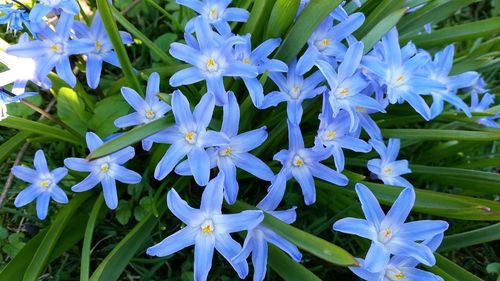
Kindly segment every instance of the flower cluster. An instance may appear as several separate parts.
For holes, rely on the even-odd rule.
[[[54,1],[42,0],[31,9],[17,1],[13,4],[0,4],[0,24],[7,24],[7,30],[22,31],[26,28],[30,34],[24,32],[19,38],[18,43],[7,47],[5,51],[0,51],[0,61],[9,69],[0,76],[0,88],[13,83],[11,92],[18,97],[14,99],[6,99],[3,90],[0,105],[4,109],[6,104],[17,101],[28,96],[23,94],[29,80],[42,89],[51,89],[51,80],[47,77],[54,68],[59,77],[71,87],[75,87],[77,80],[72,68],[70,57],[77,55],[83,55],[86,61],[86,74],[88,86],[93,89],[97,89],[100,79],[103,61],[115,66],[120,67],[118,60],[103,25],[99,12],[95,13],[90,28],[83,22],[73,20],[75,16],[80,12],[80,8],[76,0],[64,0]],[[132,37],[127,32],[120,32],[124,44],[132,43]],[[6,112],[0,116],[7,117]]]
[[[207,89],[194,106],[178,88],[170,96],[170,104],[159,98],[161,76],[154,72],[149,77],[145,98],[127,86],[121,89],[122,96],[134,111],[113,121],[116,127],[125,129],[132,126],[147,124],[171,114],[176,121],[171,126],[142,140],[142,148],[148,152],[155,143],[169,144],[168,148],[154,170],[154,178],[160,182],[173,173],[183,176],[193,176],[195,182],[204,189],[199,210],[191,208],[173,188],[167,193],[167,206],[186,226],[146,250],[150,256],[167,256],[194,244],[194,280],[206,280],[210,270],[215,249],[230,263],[241,279],[249,274],[247,259],[251,253],[254,270],[254,280],[264,280],[266,271],[268,243],[274,244],[299,263],[302,257],[296,246],[262,224],[265,212],[288,224],[295,222],[296,208],[276,212],[284,197],[288,182],[293,178],[301,188],[305,205],[315,204],[316,198],[315,178],[339,186],[346,186],[350,181],[343,173],[345,164],[344,149],[367,154],[374,148],[381,158],[368,160],[367,169],[386,184],[401,187],[402,192],[386,215],[369,189],[360,183],[355,186],[366,220],[345,217],[334,224],[334,230],[356,235],[372,240],[366,259],[358,259],[360,266],[351,268],[354,273],[367,280],[401,280],[408,276],[415,280],[439,280],[436,275],[414,268],[419,262],[429,266],[435,263],[434,252],[439,245],[448,224],[442,221],[421,221],[404,223],[415,201],[415,192],[411,183],[401,176],[411,173],[407,160],[397,160],[400,144],[399,139],[390,139],[386,147],[380,128],[370,115],[385,113],[394,104],[408,103],[425,121],[435,118],[443,111],[445,101],[470,117],[472,112],[484,112],[493,102],[493,96],[487,94],[478,72],[468,72],[450,77],[454,49],[451,45],[433,56],[411,43],[401,47],[396,27],[389,31],[370,51],[352,34],[364,23],[364,15],[360,12],[349,14],[340,5],[318,26],[307,42],[307,47],[301,55],[287,63],[270,56],[281,44],[281,38],[271,38],[252,49],[251,34],[234,35],[228,22],[245,22],[249,16],[248,11],[230,6],[231,1],[199,0],[176,0],[179,4],[194,10],[198,15],[186,24],[185,43],[171,43],[169,52],[175,58],[190,65],[171,76],[169,82],[171,88],[203,82]],[[0,57],[10,70],[0,77],[0,87],[14,82],[14,92],[0,91],[0,105],[19,100],[29,94],[23,92],[28,80],[43,88],[50,88],[49,73],[55,68],[59,77],[72,87],[78,82],[69,61],[73,55],[85,55],[87,85],[94,90],[99,84],[103,62],[120,66],[99,14],[95,13],[91,26],[73,20],[79,9],[76,0],[40,1],[27,16],[27,9],[0,6],[12,29],[21,29],[21,21],[33,36],[24,35]],[[278,152],[272,158],[282,164],[277,173],[251,152],[266,142],[268,134],[266,126],[240,133],[240,116],[239,93],[230,92],[223,80],[228,77],[242,80],[249,98],[257,109],[270,111],[286,101],[286,120],[289,147]],[[99,159],[68,158],[63,162],[67,168],[89,174],[70,189],[75,192],[85,192],[101,183],[106,204],[111,209],[118,208],[118,195],[116,181],[127,184],[140,183],[141,175],[123,166],[136,155],[133,147],[127,147]],[[37,151],[33,170],[22,166],[12,168],[13,175],[32,184],[17,196],[15,206],[20,207],[36,199],[38,217],[46,218],[50,197],[60,203],[68,203],[67,195],[56,185],[67,173],[66,167],[49,171],[43,152]],[[221,214],[223,201],[233,205],[239,197],[238,168],[270,184],[267,193],[254,210],[231,214]],[[315,101],[322,103],[313,143],[306,145],[301,130],[302,118]],[[87,146],[91,153],[113,136],[103,139],[89,131],[86,135]],[[277,89],[266,94],[260,79],[270,77]],[[483,117],[477,122],[489,126],[499,126],[494,120],[500,116]],[[466,90],[472,92],[472,105],[468,107],[459,94]],[[239,244],[230,234],[247,230],[243,245]],[[213,121],[217,106],[222,107],[222,120]],[[124,45],[133,42],[129,34],[121,33]],[[30,71],[18,67],[19,61],[30,63]],[[55,28],[45,20],[48,16],[58,19]],[[309,1],[302,1],[299,13]],[[361,138],[366,131],[369,141]],[[214,123],[222,123],[219,131]]]

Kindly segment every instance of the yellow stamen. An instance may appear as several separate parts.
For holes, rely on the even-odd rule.
[[[153,119],[155,117],[155,113],[154,112],[150,110],[151,111],[147,111],[146,113],[146,117],[149,119]]]
[[[185,134],[185,140],[190,144],[194,144],[196,141],[196,133],[192,132],[189,132]]]
[[[51,181],[49,180],[44,180],[40,183],[41,187],[47,188],[51,183]]]
[[[212,8],[211,10],[210,8],[210,18],[212,19],[216,19],[217,17],[218,12],[216,8]]]
[[[60,51],[60,47],[56,44],[54,44],[51,46],[51,50],[54,52],[59,52]]]
[[[349,93],[349,89],[345,88],[343,88],[340,90],[340,94],[343,96],[347,96]]]
[[[297,167],[300,167],[304,165],[305,163],[303,159],[298,155],[295,155],[294,159],[293,157],[293,161],[292,164]]]
[[[223,152],[223,155],[228,156],[232,154],[232,149],[231,147],[227,147]]]
[[[384,232],[384,236],[387,238],[389,238],[392,234],[392,230],[390,228],[386,228]]]
[[[244,58],[243,61],[245,64],[250,64],[250,59],[248,58]]]
[[[405,276],[403,272],[400,272],[396,274],[395,277],[399,280],[405,279]]]
[[[362,112],[364,109],[364,107],[358,106],[356,106],[355,109],[357,112]]]
[[[200,226],[203,234],[211,234],[214,230],[213,224],[212,224],[211,220],[207,220]]]
[[[329,139],[333,139],[336,135],[336,132],[332,130],[328,130],[330,131],[327,131],[327,135],[325,136]]]
[[[403,75],[399,75],[397,79],[395,80],[398,82],[404,82],[406,79]]]
[[[218,66],[214,59],[213,58],[209,58],[207,61],[207,67],[208,71],[212,72],[217,70]]]
[[[327,46],[331,44],[331,40],[324,38],[326,39],[324,39],[320,42],[325,46]]]
[[[104,172],[105,173],[109,171],[109,165],[107,164],[102,164],[100,168],[101,172]]]
[[[102,44],[100,41],[96,41],[95,45],[95,49],[99,52],[100,50],[101,52]]]
[[[393,171],[392,167],[385,167],[383,171],[383,173],[387,175],[392,173]]]

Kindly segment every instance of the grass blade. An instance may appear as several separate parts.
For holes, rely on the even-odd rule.
[[[131,23],[123,16],[120,13],[117,9],[111,6],[110,9],[113,16],[116,20],[118,22],[128,31],[134,36],[142,41],[144,44],[146,46],[154,53],[165,63],[171,65],[176,63],[173,58],[172,58],[167,54],[152,41],[140,31]]]
[[[2,126],[27,132],[29,132],[55,138],[63,141],[77,145],[83,145],[83,138],[79,138],[72,134],[67,131],[51,126],[42,123],[29,120],[13,116],[10,116],[0,121],[0,126]]]
[[[270,18],[267,27],[266,38],[275,38],[282,37],[286,32],[290,26],[293,22],[294,18],[297,13],[300,2],[299,0],[277,0],[271,12]]]
[[[284,39],[275,56],[276,58],[288,63],[297,55],[304,46],[308,39],[315,29],[329,14],[332,11],[340,4],[341,0],[318,0],[316,1],[312,1],[305,7],[287,35]]]
[[[89,281],[90,263],[90,255],[92,239],[94,229],[98,216],[103,205],[104,200],[104,196],[98,196],[98,197],[94,204],[87,223],[85,231],[84,240],[82,248],[81,266],[80,273],[80,281]]]
[[[442,244],[438,250],[442,252],[463,248],[479,244],[493,241],[500,240],[500,223],[496,223],[496,224],[477,229],[470,231],[452,235],[445,237]]]
[[[427,268],[431,271],[435,273],[444,272],[448,276],[452,278],[446,280],[467,281],[482,281],[482,279],[474,275],[458,265],[448,259],[437,253],[435,253],[436,261],[436,265],[431,268]],[[435,268],[438,271],[434,271]]]
[[[104,26],[115,51],[119,59],[120,65],[127,80],[131,88],[135,90],[143,96],[144,94],[135,73],[120,36],[118,29],[111,11],[111,7],[108,0],[97,0],[97,6],[101,16]]]
[[[156,120],[148,124],[138,126],[127,132],[105,143],[92,152],[87,158],[92,159],[99,158],[119,150],[140,141],[146,137],[150,136],[170,126],[173,120],[173,115],[168,115],[167,117]]]
[[[482,37],[485,37],[496,34],[500,32],[500,17],[496,17],[455,26],[439,29],[429,34],[425,33],[411,37],[407,36],[399,39],[404,42],[411,40],[419,47],[424,48],[438,46],[442,46],[457,42],[474,39]]]
[[[318,237],[296,228],[281,221],[273,216],[266,213],[262,225],[272,230],[298,247],[330,263],[342,266],[349,266],[357,264],[355,258],[345,250],[337,246]],[[234,205],[227,207],[238,211],[252,209],[256,208],[238,200]]]
[[[4,163],[11,155],[14,151],[16,149],[23,144],[26,140],[31,134],[30,132],[25,131],[21,131],[15,135],[10,138],[0,145],[0,163]]]
[[[389,31],[395,26],[406,12],[406,8],[402,8],[395,11],[390,14],[374,26],[361,40],[364,44],[364,54],[368,53],[379,40]]]
[[[426,129],[383,129],[382,133],[384,137],[391,138],[411,139],[432,140],[452,140],[475,141],[491,141],[500,140],[500,132],[492,131],[476,131],[454,130]]]
[[[321,281],[321,279],[319,278],[310,271],[307,268],[291,259],[290,257],[275,246],[269,243],[268,254],[268,261],[269,265],[283,280],[292,281],[301,281],[305,280],[312,281]]]
[[[88,199],[93,192],[87,192],[85,193],[75,195],[69,203],[60,210],[41,242],[40,245],[36,251],[32,260],[24,272],[24,281],[36,281],[49,261],[52,252],[58,242],[60,237],[68,223],[72,220],[73,216],[82,203]]]

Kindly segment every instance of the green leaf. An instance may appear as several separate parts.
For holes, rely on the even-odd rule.
[[[50,259],[50,256],[66,226],[72,219],[73,215],[84,201],[88,199],[92,193],[91,192],[88,192],[75,195],[69,203],[69,204],[62,208],[58,213],[39,246],[31,262],[24,272],[24,281],[36,281],[43,271]]]
[[[291,259],[290,257],[275,246],[270,243],[268,245],[268,261],[269,265],[283,280],[292,281],[320,281],[321,279],[319,278],[301,264]]]
[[[370,5],[366,3],[361,7],[361,11],[367,16],[363,24],[359,29],[354,32],[354,36],[357,38],[362,38],[367,35],[369,31],[373,29],[379,23],[385,19],[390,16],[391,13],[404,7],[406,1],[402,0],[385,0],[381,1],[377,1],[376,6]],[[371,1],[374,3],[376,1]]]
[[[500,221],[500,203],[495,201],[480,199],[469,197],[414,188],[416,195],[416,199],[413,211],[449,218],[454,218],[464,220],[491,221]],[[402,190],[401,187],[392,186],[363,181],[357,181],[367,186],[374,194],[378,199],[381,204],[391,206]],[[356,198],[354,187],[356,181],[351,180],[348,187],[341,187],[320,181],[316,181],[316,187],[321,189],[333,196],[337,194],[346,194]]]
[[[85,110],[85,106],[83,101],[77,94],[73,89],[66,87],[61,87],[58,92],[57,97],[57,114],[61,121],[66,124],[74,130],[84,136],[87,131],[87,123],[91,115]]]
[[[273,7],[267,27],[266,38],[281,38],[285,33],[293,22],[294,18],[297,13],[300,2],[300,0],[277,0]]]
[[[66,251],[72,247],[74,247],[77,242],[82,239],[85,229],[85,224],[80,223],[83,221],[87,221],[91,204],[83,204],[81,206],[68,223],[56,244],[50,256],[49,263],[61,256]],[[27,242],[27,243],[21,250],[16,257],[9,262],[0,272],[0,281],[22,281],[23,275],[19,272],[24,272],[27,267],[32,260],[36,251],[46,235],[49,228],[47,227],[41,231]]]
[[[316,236],[303,231],[283,222],[280,220],[269,214],[265,213],[265,218],[262,225],[274,231],[279,235],[296,245],[298,247],[330,263],[343,266],[348,266],[355,265],[356,261],[353,256],[343,249]],[[255,209],[255,208],[241,201],[237,201],[233,206],[226,206],[230,209],[242,210]]]
[[[148,124],[138,126],[127,132],[117,137],[112,139],[96,149],[86,158],[90,159],[94,159],[99,158],[117,151],[128,146],[140,141],[145,138],[154,134],[168,127],[172,124],[173,118],[172,114],[167,116],[167,117],[156,120]]]
[[[90,267],[90,257],[92,238],[94,230],[95,225],[99,214],[102,208],[104,200],[104,196],[98,196],[94,204],[91,212],[88,219],[85,231],[84,240],[82,248],[81,261],[80,277],[80,281],[88,281],[89,277]]]
[[[103,24],[119,60],[121,68],[126,78],[129,85],[140,94],[144,96],[141,85],[140,85],[133,68],[124,46],[115,21],[115,17],[118,21],[118,17],[123,17],[118,13],[112,15],[112,10],[115,11],[117,10],[109,4],[108,0],[97,0],[97,6],[101,16]]]
[[[436,265],[432,268],[429,269],[434,273],[434,268],[438,269],[438,272],[443,272],[454,279],[447,279],[445,280],[468,281],[482,281],[482,279],[469,272],[463,268],[448,259],[437,253],[435,253],[436,261]]]
[[[11,104],[7,104],[7,110],[9,114],[10,115],[20,117],[24,117],[24,118],[28,117],[34,113],[35,113],[35,111],[29,107],[22,103],[9,103]],[[40,106],[42,102],[42,98],[39,94],[34,96],[28,97],[23,100],[25,100],[37,106]]]
[[[121,200],[120,199],[118,208],[116,210],[116,218],[120,224],[124,225],[128,223],[132,215],[132,206],[130,201]]]
[[[279,59],[287,63],[293,60],[293,59],[300,51],[304,46],[310,36],[319,24],[340,4],[341,0],[318,0],[316,1],[311,1],[303,10],[287,35],[284,39],[275,56],[275,58]]]
[[[51,126],[42,123],[29,120],[12,116],[7,117],[7,118],[0,121],[0,126],[2,126],[27,132],[29,132],[55,138],[63,141],[78,145],[82,145],[83,138],[79,138],[72,134],[67,131]]]
[[[415,36],[410,37],[408,36],[399,38],[401,41],[406,42],[410,40],[418,46],[418,47],[425,48],[437,46],[443,46],[452,43],[484,37],[500,33],[500,17],[495,17],[473,22],[445,28],[439,29],[429,34],[425,33]]]
[[[177,35],[172,33],[165,33],[154,40],[154,44],[159,48],[163,50],[168,50],[171,43],[175,42],[177,39]],[[161,60],[160,56],[155,52],[153,52],[150,48],[150,54],[153,59],[153,60],[157,61]]]
[[[114,17],[122,26],[134,36],[141,40],[149,49],[150,51],[154,53],[165,63],[170,65],[175,64],[175,61],[169,56],[151,40],[139,30],[123,16],[121,15],[119,11],[115,8],[111,6],[107,5],[107,10],[108,8],[110,18]],[[108,0],[98,0],[98,3],[103,2]],[[116,31],[116,24],[112,21],[115,26]],[[128,80],[130,78],[126,75]],[[100,9],[102,15],[101,7]],[[135,80],[135,74],[134,77]]]
[[[443,241],[441,245],[438,249],[439,252],[443,252],[457,249],[461,249],[467,247],[493,241],[500,240],[500,223],[496,223],[496,224],[473,230],[457,234],[446,236]]]
[[[472,3],[480,1],[478,0],[435,0],[428,3],[423,7],[412,13],[404,17],[404,18],[398,25],[399,34],[402,35],[423,29],[423,25],[430,23],[435,23],[441,20],[447,18],[451,14],[456,11]]]
[[[18,147],[22,145],[31,134],[31,132],[23,131],[22,131],[11,137],[0,145],[0,163],[4,163],[12,154]]]
[[[491,141],[500,140],[500,132],[488,131],[476,131],[454,130],[428,129],[382,129],[382,134],[387,138],[415,139],[426,140],[452,140],[475,141]]]
[[[480,171],[456,168],[442,167],[418,165],[410,165],[410,169],[412,170],[412,174],[422,177],[429,178],[430,181],[444,184],[444,185],[449,186],[459,187],[470,190],[485,193],[494,194],[498,194],[498,188],[500,185],[500,174]]]
[[[402,8],[395,11],[390,14],[375,25],[361,40],[364,44],[364,54],[368,53],[379,40],[389,31],[395,26],[406,12],[406,8]]]
[[[150,213],[141,221],[120,241],[99,265],[95,272],[91,276],[90,281],[110,281],[117,280],[130,261],[130,260],[143,245],[145,241],[150,239],[150,234],[156,224],[157,224],[158,220],[152,213]],[[166,205],[163,200],[159,200],[156,203],[160,213],[166,212]]]
[[[274,2],[275,4],[276,0],[255,0],[248,20],[244,25],[242,29],[242,33],[244,34],[248,33],[252,34],[252,42],[255,44],[261,41],[262,35],[264,28],[266,22],[267,24]]]
[[[126,115],[129,111],[130,107],[121,95],[115,95],[106,98],[98,102],[91,118],[88,125],[90,129],[98,135],[102,137],[106,137],[120,129],[114,125],[114,121],[119,117]]]

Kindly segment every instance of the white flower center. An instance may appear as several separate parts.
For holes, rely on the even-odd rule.
[[[150,110],[146,112],[146,118],[149,120],[153,120],[155,117],[155,113],[151,110]]]
[[[337,91],[337,97],[341,98],[345,98],[345,97],[349,96],[350,91],[349,90],[348,88],[342,88],[338,90]]]
[[[209,234],[213,233],[214,229],[214,226],[211,220],[205,220],[200,226],[201,230],[203,234]]]
[[[230,147],[228,147],[224,149],[219,152],[219,155],[222,156],[230,156],[232,153],[232,148]]]
[[[397,75],[396,74],[392,80],[392,83],[391,83],[393,87],[398,87],[404,85],[406,83],[407,79],[408,78],[401,74]]]
[[[393,169],[392,166],[386,166],[384,167],[383,167],[382,171],[382,175],[387,176],[391,175],[393,173]]]
[[[212,21],[218,20],[219,18],[219,13],[217,9],[218,8],[212,7],[209,11],[208,15],[208,19]]]
[[[191,143],[191,145],[196,143],[197,139],[197,134],[194,132],[191,131],[185,134],[185,139],[190,145]]]
[[[59,54],[65,53],[64,52],[64,50],[62,44],[58,43],[55,43],[50,47],[53,52]]]
[[[326,38],[325,38],[321,40],[317,40],[314,44],[319,51],[323,51],[324,50],[331,44],[331,40]]]
[[[294,98],[292,99],[296,99],[300,96],[301,92],[301,88],[298,86],[294,86],[290,89],[289,93],[290,97]]]
[[[390,265],[386,271],[385,276],[388,280],[394,281],[398,281],[405,280],[406,278],[405,274],[403,272],[396,268]]]
[[[100,167],[100,171],[104,173],[107,173],[109,170],[109,164],[107,163],[103,163],[105,164],[101,164]]]
[[[378,234],[378,238],[379,242],[383,243],[384,244],[388,242],[392,237],[394,233],[392,229],[388,227],[386,228],[381,230]]]
[[[298,167],[300,167],[304,165],[305,163],[303,159],[299,155],[295,155],[292,162],[293,166]]]
[[[49,188],[52,184],[52,180],[50,179],[44,179],[40,182],[40,186],[44,188]]]
[[[329,130],[324,132],[322,138],[323,136],[323,140],[329,141],[336,137],[336,132],[333,130]]]
[[[215,60],[211,57],[207,60],[206,66],[207,70],[207,71],[212,72],[214,72],[218,70],[218,65]]]

